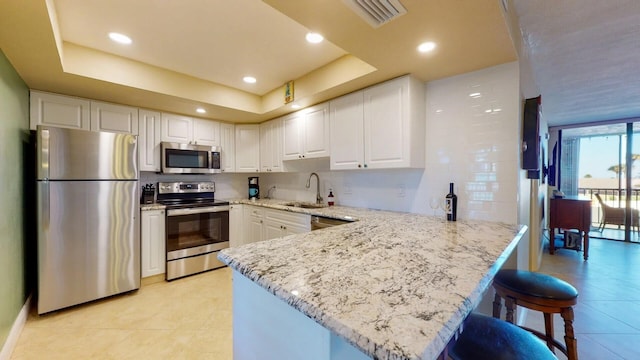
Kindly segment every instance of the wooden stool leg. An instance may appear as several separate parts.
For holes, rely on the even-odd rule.
[[[555,353],[553,341],[554,337],[553,315],[554,314],[548,313],[544,313],[545,331],[546,341],[547,345],[551,351]]]
[[[567,350],[568,360],[578,360],[577,345],[577,341],[574,335],[573,325],[574,315],[573,308],[571,307],[562,309],[561,315],[564,320],[565,324],[565,343]]]
[[[506,315],[506,321],[515,324],[515,318],[514,314],[515,306],[515,302],[513,298],[507,296],[505,299]]]
[[[494,298],[493,307],[493,317],[496,318],[500,318],[501,306],[502,298],[496,293]]]

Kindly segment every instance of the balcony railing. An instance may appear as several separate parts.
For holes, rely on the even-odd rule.
[[[627,191],[623,189],[585,188],[578,188],[578,194],[592,199],[592,229],[597,228],[600,224],[600,220],[602,217],[602,208],[593,194],[599,194],[605,204],[609,205],[609,206],[622,208],[626,206],[626,201]],[[631,208],[640,209],[640,189],[631,189]],[[623,226],[608,224],[604,229],[619,230],[624,230]],[[632,241],[639,240],[632,236]],[[619,236],[613,236],[617,238]]]

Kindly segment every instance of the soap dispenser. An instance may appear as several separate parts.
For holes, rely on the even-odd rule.
[[[334,196],[332,192],[332,189],[330,189],[327,199],[328,206],[333,206],[335,204],[335,200]]]

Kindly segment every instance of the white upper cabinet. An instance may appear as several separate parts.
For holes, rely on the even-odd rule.
[[[38,125],[45,125],[59,127],[90,130],[90,100],[36,91],[30,91],[30,129],[35,130]]]
[[[192,141],[193,125],[193,119],[189,117],[174,114],[162,113],[162,126],[161,135],[162,141],[185,143],[189,143]]]
[[[261,172],[279,172],[283,171],[282,154],[282,119],[276,119],[260,124],[260,156]]]
[[[354,169],[361,168],[365,165],[364,156],[364,128],[363,91],[358,91],[330,101],[330,126],[331,158],[330,163],[331,169]]]
[[[95,101],[91,101],[90,104],[91,113],[90,118],[91,120],[90,131],[102,131],[133,134],[134,135],[138,135],[138,114],[138,108],[134,107],[113,104]]]
[[[220,122],[194,118],[193,121],[193,143],[199,145],[220,146]]]
[[[235,126],[236,164],[236,172],[260,172],[260,136],[259,125],[255,124],[243,124]]]
[[[162,141],[184,143],[198,145],[216,146],[220,145],[220,123],[215,121],[193,118],[176,114],[162,113]]]
[[[138,135],[139,128],[138,119],[138,108],[86,99],[35,91],[31,91],[30,106],[30,128],[35,130],[38,125],[44,125],[85,130],[114,132]]]
[[[222,123],[220,125],[220,141],[221,151],[222,165],[221,172],[235,172],[235,128],[234,124]]]
[[[150,110],[140,109],[139,112],[138,143],[139,165],[140,171],[144,171],[161,172],[161,155],[160,150],[161,136],[161,114]]]
[[[326,157],[330,155],[329,148],[329,103],[324,103],[297,112],[283,118],[283,160],[292,160],[310,158]]]
[[[409,76],[404,76],[331,101],[331,169],[386,168],[424,168],[425,133],[424,84]]]

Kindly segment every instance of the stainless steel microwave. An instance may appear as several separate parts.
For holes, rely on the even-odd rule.
[[[221,148],[217,146],[210,146],[198,145],[170,142],[161,142],[161,167],[162,173],[175,174],[200,174],[221,173]]]

